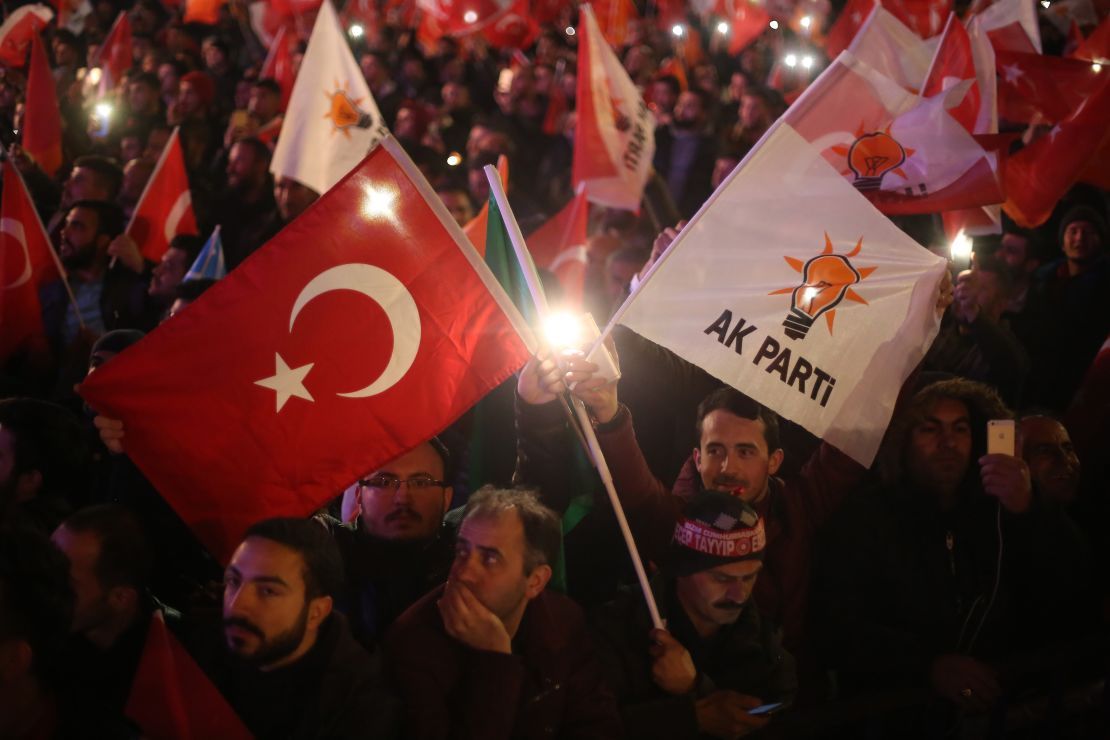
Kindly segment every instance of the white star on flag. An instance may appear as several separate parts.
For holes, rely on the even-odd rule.
[[[1012,84],[1024,75],[1023,71],[1016,65],[1002,65],[1002,72],[1007,84]]]
[[[304,379],[315,363],[311,363],[291,369],[279,354],[275,352],[275,375],[256,381],[255,384],[276,391],[276,411],[279,413],[290,397],[294,396],[313,402],[313,398],[303,384]]]

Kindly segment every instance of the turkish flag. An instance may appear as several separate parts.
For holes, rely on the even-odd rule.
[[[454,0],[417,0],[417,7],[432,17],[442,33],[452,36],[462,36],[481,31],[492,25],[511,10],[514,5],[514,0],[474,0],[465,3]]]
[[[1110,80],[1105,80],[1094,94],[1084,100],[1072,114],[1020,151],[1010,157],[1005,174],[1007,199],[1003,207],[1007,214],[1023,227],[1030,228],[1038,226],[1050,217],[1057,202],[1079,178],[1092,159],[1110,142],[1110,128],[1106,123],[1110,118]]]
[[[293,50],[298,42],[297,36],[290,28],[290,24],[283,24],[278,30],[272,42],[259,74],[260,78],[267,78],[274,79],[279,85],[281,89],[281,110],[286,111],[293,88],[296,76],[293,63]]]
[[[24,149],[47,175],[53,176],[62,163],[61,118],[53,77],[41,38],[36,33],[33,37],[31,60],[28,77],[22,138],[22,145]]]
[[[24,65],[33,36],[47,26],[54,16],[53,10],[44,5],[24,5],[11,12],[0,27],[0,64],[7,67],[19,68]]]
[[[216,25],[219,19],[219,10],[226,0],[186,0],[183,20],[187,23],[194,22],[209,25]]]
[[[960,97],[959,102],[948,100],[948,113],[970,133],[976,133],[976,123],[979,118],[982,99],[978,83],[970,39],[966,30],[955,15],[951,13],[938,44],[933,63],[922,87],[922,94],[929,97],[960,87],[966,88],[965,92],[948,93]]]
[[[531,4],[531,12],[536,21],[541,24],[547,24],[556,22],[564,8],[570,4],[565,0],[534,0]]]
[[[883,0],[882,4],[908,27],[921,38],[931,38],[941,32],[944,27],[945,21],[953,9],[953,0]]]
[[[122,79],[124,74],[133,64],[130,21],[126,12],[121,11],[106,37],[100,46],[95,57],[94,66],[101,67],[100,91],[102,95],[114,89]]]
[[[734,0],[730,21],[731,27],[729,43],[729,54],[735,56],[744,50],[769,28],[770,16],[761,6],[747,0]]]
[[[1110,15],[1108,15],[1072,53],[1073,57],[1103,64],[1110,62]]]
[[[630,23],[640,18],[632,0],[602,0],[594,11],[597,23],[606,41],[615,49],[623,47],[627,37]],[[666,11],[666,6],[662,3],[658,3],[657,8],[661,18]],[[684,18],[680,15],[676,22],[680,22]]]
[[[57,278],[63,271],[24,183],[16,167],[9,164],[3,167],[3,189],[0,204],[0,308],[0,363],[24,346],[34,352],[44,351],[46,346],[39,300],[39,288],[46,283]]]
[[[505,49],[523,49],[529,47],[535,40],[539,32],[539,24],[530,14],[528,0],[516,0],[509,9],[483,30],[482,34],[490,44],[496,48]]]
[[[524,364],[534,343],[526,325],[403,149],[390,137],[304,213],[193,304],[86,379],[79,391],[95,410],[125,423],[127,453],[215,556],[226,561],[248,526],[270,516],[309,516],[364,473],[438,433]]]
[[[159,261],[173,237],[179,234],[197,234],[198,230],[192,204],[191,196],[177,129],[175,128],[138,202],[126,232],[138,245],[145,259],[155,262]]]
[[[150,620],[145,641],[124,713],[139,726],[144,737],[154,740],[205,740],[212,737],[227,740],[250,740],[252,735],[219,691],[166,626],[162,612],[156,610]]]
[[[1039,25],[1034,3],[1029,0],[1000,0],[976,14],[996,51],[1014,51],[1032,53],[1042,53]]]
[[[581,307],[587,266],[587,238],[588,202],[584,192],[579,192],[564,208],[527,237],[528,249],[537,267],[549,270],[558,278],[569,305]]]
[[[996,55],[998,73],[999,113],[1001,118],[1012,123],[1036,123],[1055,124],[1065,119],[1086,99],[1096,92],[1105,79],[1105,75],[1093,69],[1091,63],[1084,60],[1018,52],[998,51]]]
[[[825,46],[827,54],[831,57],[837,56],[849,46],[877,4],[877,0],[848,0],[831,27],[825,38]]]

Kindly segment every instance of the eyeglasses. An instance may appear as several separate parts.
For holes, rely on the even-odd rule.
[[[360,479],[358,482],[359,486],[397,491],[403,483],[407,485],[408,490],[417,491],[432,487],[444,487],[447,483],[427,476],[416,476],[403,480],[393,476],[379,475],[366,479]]]

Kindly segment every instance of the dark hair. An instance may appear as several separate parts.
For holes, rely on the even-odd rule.
[[[189,302],[195,301],[198,298],[206,291],[219,281],[205,277],[201,279],[191,279],[182,281],[176,288],[174,298]]]
[[[186,261],[190,267],[199,255],[204,246],[205,242],[204,238],[198,235],[188,234],[178,234],[171,239],[168,248],[174,249],[178,249],[186,253]]]
[[[133,83],[141,83],[146,85],[156,92],[161,90],[161,83],[157,75],[151,72],[139,72],[131,77],[130,80]]]
[[[653,80],[653,84],[658,83],[662,83],[668,87],[676,98],[681,92],[681,82],[673,75],[666,74],[657,77]]]
[[[274,78],[259,78],[252,83],[252,87],[262,89],[276,95],[280,96],[282,92],[281,86]]]
[[[98,200],[79,200],[71,205],[69,209],[81,208],[93,211],[97,214],[97,223],[96,236],[105,235],[110,238],[114,238],[123,232],[125,225],[125,218],[121,207],[114,202]]]
[[[11,432],[14,456],[13,475],[36,470],[43,476],[39,495],[61,496],[86,483],[91,456],[79,422],[72,412],[58,405],[32,398],[11,398],[0,400],[0,427]]]
[[[0,532],[0,637],[26,641],[32,650],[32,671],[42,679],[52,673],[58,655],[71,627],[74,597],[70,583],[69,564],[65,556],[43,534],[25,529],[7,529]]]
[[[120,586],[130,587],[142,593],[148,585],[153,568],[153,557],[147,536],[141,523],[131,511],[118,504],[101,504],[79,510],[61,523],[70,532],[94,534],[99,542],[99,553],[95,569],[96,576],[105,589]]]
[[[108,199],[113,201],[118,195],[122,184],[123,174],[122,169],[115,159],[99,155],[84,155],[77,158],[74,162],[74,169],[79,167],[89,170],[94,173],[102,185],[108,192]]]
[[[269,162],[273,153],[266,144],[256,137],[245,137],[235,141],[234,146],[238,145],[247,147],[252,150],[257,159],[264,162]]]
[[[1015,281],[1014,271],[1008,263],[993,254],[976,255],[975,270],[995,275],[1003,295],[1008,296],[1012,294]]]
[[[562,535],[560,519],[553,510],[541,503],[536,492],[522,489],[499,489],[488,484],[472,494],[465,507],[462,522],[472,517],[488,517],[514,510],[522,523],[525,543],[524,574],[529,575],[540,565],[554,565],[558,559]]]
[[[700,444],[704,420],[712,411],[722,410],[741,418],[763,422],[763,434],[769,453],[780,448],[779,423],[777,414],[732,387],[725,386],[713,391],[700,402],[697,409],[696,433]]]
[[[327,596],[335,596],[341,590],[344,577],[341,557],[333,538],[322,523],[312,519],[286,518],[271,518],[252,525],[244,535],[244,540],[253,537],[268,539],[297,552],[305,562],[303,571],[307,600]]]

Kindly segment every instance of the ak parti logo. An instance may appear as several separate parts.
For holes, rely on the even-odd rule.
[[[853,175],[853,186],[862,191],[877,190],[881,187],[883,179],[889,172],[907,180],[906,173],[900,168],[907,158],[915,155],[915,150],[903,147],[891,133],[891,127],[887,125],[886,130],[867,132],[862,124],[857,130],[855,140],[849,145],[838,145],[831,147],[831,151],[847,160],[848,171],[842,173]]]
[[[329,102],[329,109],[323,116],[331,121],[334,127],[334,131],[340,131],[349,141],[350,135],[348,130],[352,127],[365,129],[370,128],[373,124],[372,116],[359,108],[362,98],[352,99],[345,81],[341,86],[339,82],[335,80],[333,91],[323,93]]]
[[[829,333],[832,334],[837,307],[845,300],[868,305],[867,301],[855,291],[852,287],[871,275],[878,267],[856,267],[850,259],[859,255],[862,248],[862,236],[850,253],[844,255],[835,253],[831,240],[826,231],[824,251],[804,262],[794,257],[784,256],[785,261],[802,276],[802,283],[794,287],[788,287],[773,291],[769,295],[791,294],[791,307],[783,323],[786,335],[792,339],[804,339],[818,317],[825,316]]]

